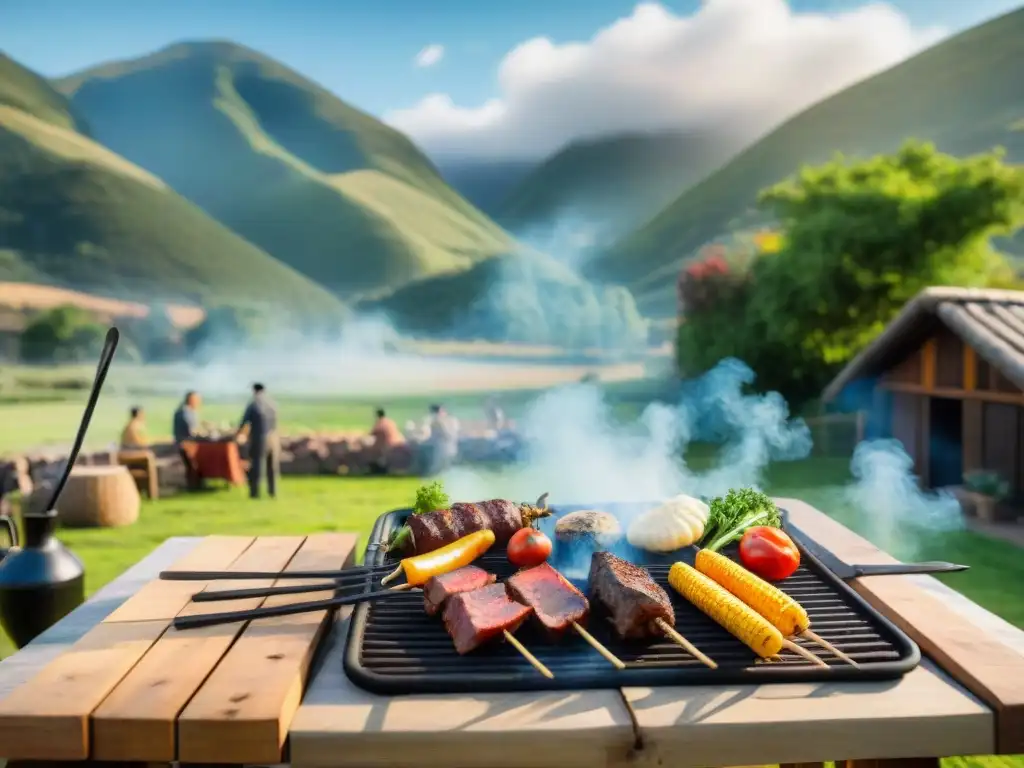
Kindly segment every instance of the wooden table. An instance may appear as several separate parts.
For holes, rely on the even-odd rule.
[[[341,535],[331,548],[327,536],[299,537],[173,539],[18,654],[0,663],[0,746],[11,758],[81,760],[90,723],[94,734],[88,749],[91,760],[272,764],[286,759],[299,768],[374,766],[459,767],[707,766],[818,763],[829,759],[935,765],[937,756],[1023,753],[1024,634],[926,577],[876,577],[855,583],[855,588],[905,627],[933,658],[900,680],[885,683],[656,688],[577,692],[384,697],[366,693],[349,683],[341,667],[347,620],[276,620],[177,635],[165,627],[172,615],[183,608],[196,584],[150,581],[161,568],[234,567],[324,567],[350,554],[354,537]],[[805,504],[783,499],[794,524],[849,562],[882,562],[888,556]],[[321,662],[307,675],[313,640],[328,629]],[[311,681],[299,707],[300,688],[307,676]],[[263,661],[280,654],[270,668]]]

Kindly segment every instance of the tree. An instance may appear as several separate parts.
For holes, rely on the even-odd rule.
[[[68,305],[57,307],[39,314],[32,319],[20,336],[20,353],[23,360],[33,363],[72,362],[96,356],[102,347],[106,329],[93,315],[77,307]]]
[[[777,252],[757,258],[751,267],[749,296],[733,322],[737,352],[756,371],[762,384],[798,397],[814,396],[832,374],[874,338],[915,294],[928,285],[983,285],[1006,276],[1006,263],[990,246],[992,236],[1011,234],[1024,223],[1024,171],[1003,163],[1001,150],[963,159],[939,153],[933,145],[910,141],[896,153],[852,162],[840,156],[822,166],[803,169],[795,176],[762,192],[759,203],[778,220],[781,235]]]

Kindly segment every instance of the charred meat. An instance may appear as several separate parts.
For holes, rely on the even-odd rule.
[[[522,506],[506,500],[492,500],[475,503],[455,503],[449,508],[409,517],[406,523],[411,531],[416,553],[429,552],[451,543],[473,532],[488,529],[495,533],[495,544],[500,545],[506,544],[516,532],[525,526]]]
[[[542,626],[552,635],[561,635],[574,623],[584,623],[589,613],[589,604],[585,596],[560,573],[548,564],[544,563],[538,566],[521,570],[506,580],[505,585],[510,596],[516,601],[532,608],[535,616]]]
[[[423,586],[425,612],[429,615],[434,616],[440,612],[446,600],[454,595],[472,591],[495,583],[496,576],[476,566],[470,565],[430,578]]]
[[[590,596],[605,606],[609,610],[616,633],[623,638],[641,638],[664,635],[655,622],[660,618],[667,622],[670,626],[675,624],[675,615],[669,596],[663,588],[655,582],[647,570],[605,551],[593,554],[589,576]]]
[[[445,603],[443,621],[458,653],[464,655],[506,631],[513,632],[532,614],[532,608],[510,600],[503,584],[492,584],[474,590],[453,595]]]

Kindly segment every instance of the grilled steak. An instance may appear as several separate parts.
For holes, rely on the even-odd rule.
[[[468,653],[489,640],[507,631],[514,632],[532,612],[531,608],[510,600],[503,584],[493,584],[475,590],[454,595],[446,601],[443,616],[445,627],[452,639],[456,650],[460,655]]]
[[[557,635],[561,634],[575,622],[584,623],[589,613],[589,604],[585,596],[560,573],[546,562],[538,566],[521,570],[506,580],[505,585],[510,595],[517,601],[532,608],[537,619],[550,634]]]
[[[663,588],[655,582],[647,570],[606,552],[598,552],[592,556],[589,578],[590,596],[604,605],[610,611],[615,631],[623,638],[639,638],[664,635],[654,622],[659,618],[663,619],[670,625],[674,625],[675,617],[669,596]]]
[[[453,503],[450,509],[437,510],[425,514],[411,515],[406,522],[413,534],[416,552],[421,554],[435,550],[479,530],[489,529],[494,532],[497,547],[506,544],[517,531],[525,526],[521,506],[510,501],[500,499],[473,503]]]
[[[496,581],[496,576],[485,571],[479,567],[470,565],[450,572],[430,578],[423,586],[425,612],[432,616],[440,612],[445,601],[450,597],[457,594],[471,591],[492,584]]]

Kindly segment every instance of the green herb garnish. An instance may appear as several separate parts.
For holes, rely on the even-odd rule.
[[[739,539],[748,528],[761,525],[781,528],[782,522],[780,511],[766,494],[752,488],[730,489],[724,497],[717,497],[711,500],[708,520],[702,540],[702,547],[710,551],[717,551],[730,543]]]
[[[449,508],[451,503],[449,497],[445,491],[440,481],[435,481],[417,489],[413,509],[415,514],[425,514],[436,510]]]

